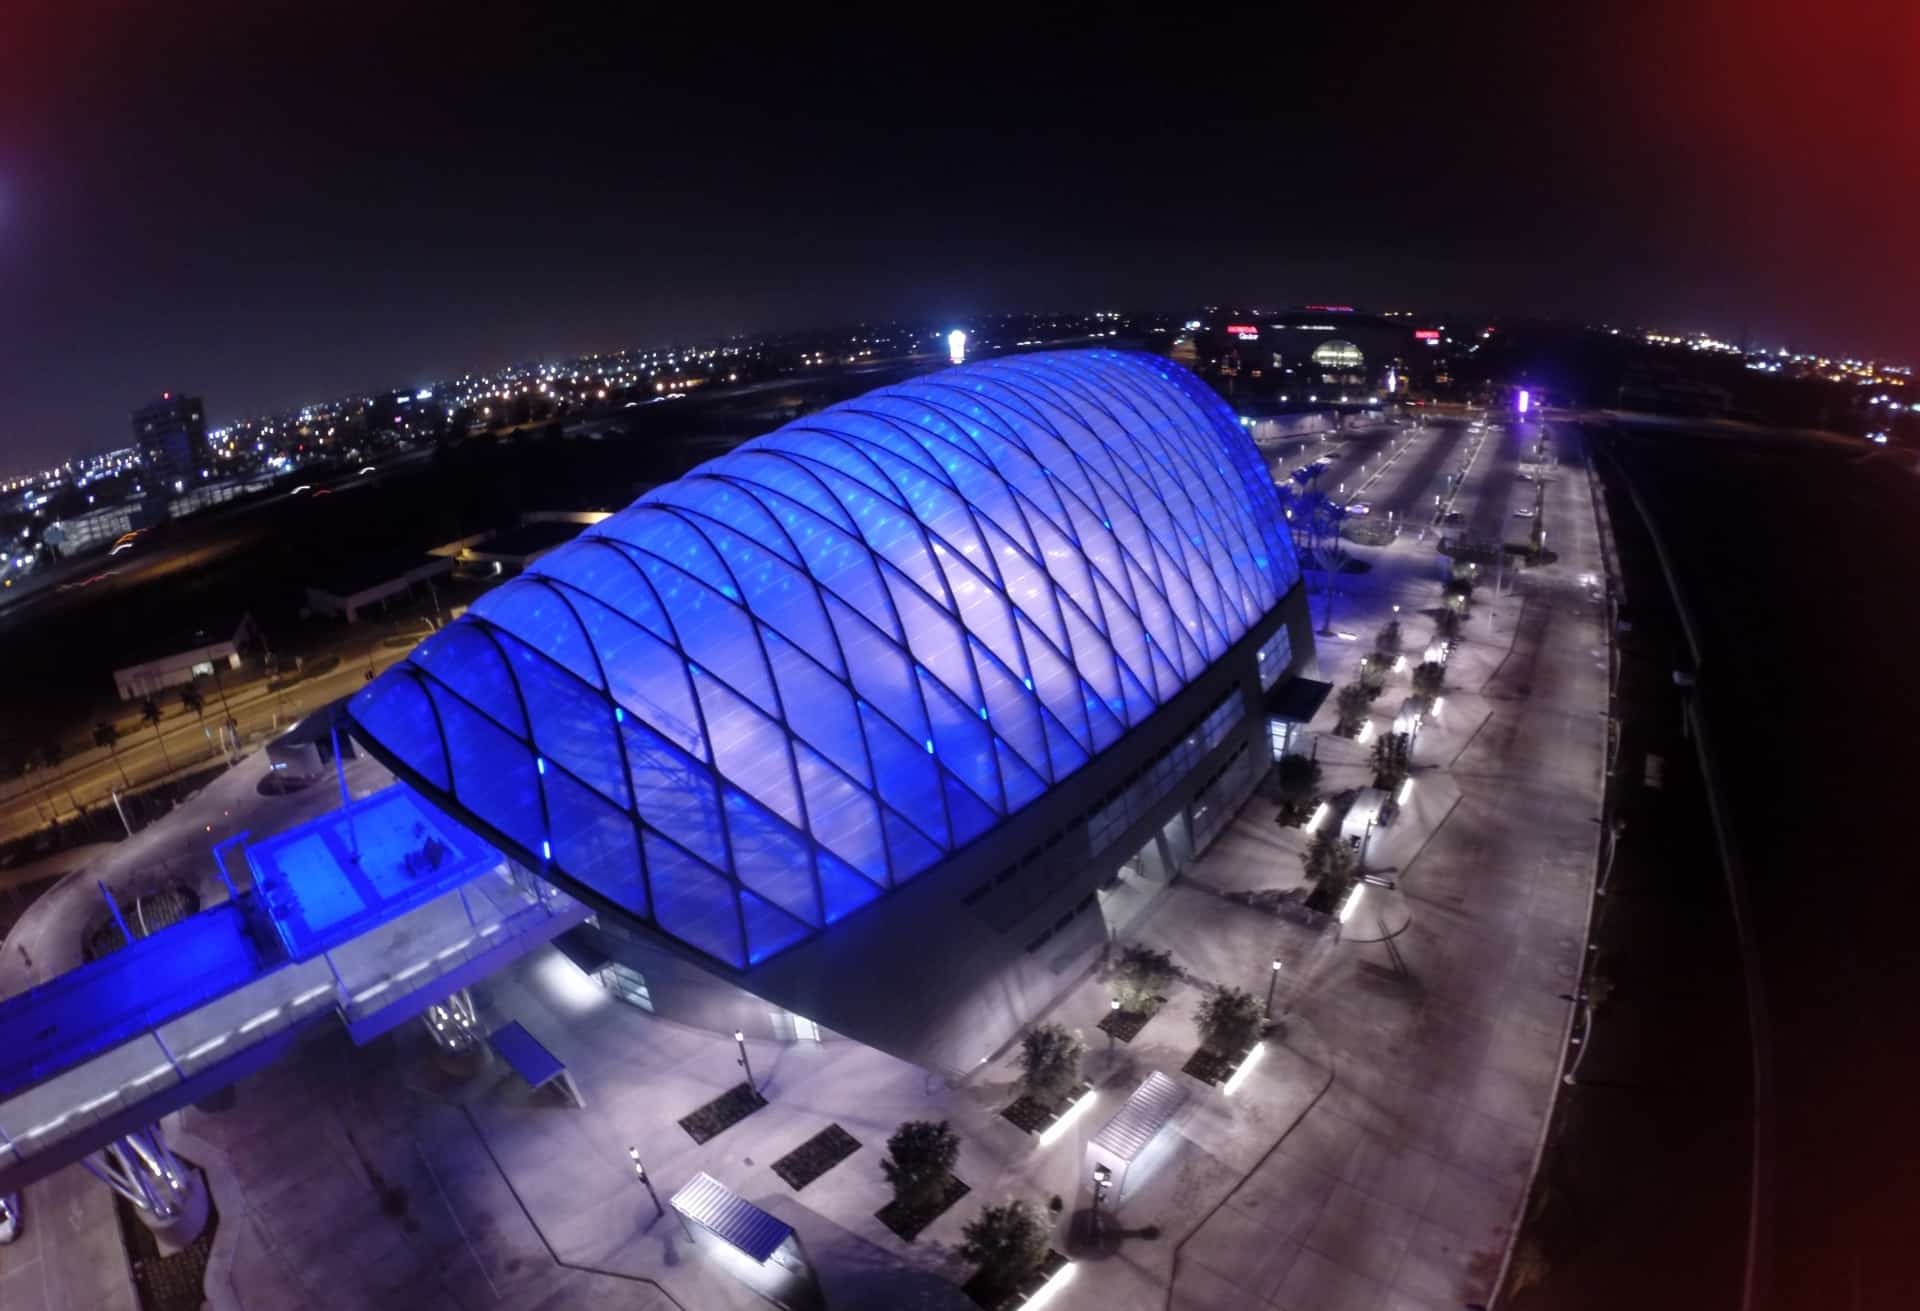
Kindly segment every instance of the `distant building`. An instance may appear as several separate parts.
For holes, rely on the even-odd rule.
[[[63,559],[97,548],[107,546],[136,527],[134,507],[125,505],[104,507],[76,517],[59,520],[48,526],[42,537],[45,545]]]
[[[117,695],[124,701],[154,696],[164,689],[191,683],[200,677],[214,676],[217,665],[231,671],[242,668],[242,649],[259,643],[259,635],[250,614],[243,614],[231,627],[217,623],[193,633],[159,637],[128,653],[139,657],[137,661],[113,671]]]
[[[132,417],[133,432],[145,471],[149,490],[163,496],[176,495],[200,479],[202,470],[209,467],[211,459],[202,399],[164,392],[161,399],[136,411]]]

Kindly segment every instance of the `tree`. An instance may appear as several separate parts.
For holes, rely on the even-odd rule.
[[[1355,870],[1355,849],[1330,822],[1316,834],[1302,858],[1305,875],[1315,881],[1320,903],[1330,907],[1338,905],[1353,881]]]
[[[105,747],[109,750],[111,758],[122,777],[124,786],[130,789],[131,785],[123,765],[117,759],[117,744],[121,737],[116,724],[109,720],[103,720],[95,724],[93,731],[93,740],[96,745]]]
[[[1378,654],[1370,654],[1362,658],[1359,667],[1359,683],[1365,689],[1370,697],[1377,696],[1384,687],[1386,676],[1392,664],[1391,660]]]
[[[1204,1047],[1220,1055],[1231,1055],[1246,1050],[1257,1040],[1264,1026],[1265,1010],[1262,999],[1244,990],[1223,986],[1214,990],[1200,1006],[1196,1019]]]
[[[1024,1092],[1036,1102],[1048,1106],[1057,1105],[1079,1081],[1082,1059],[1086,1051],[1086,1044],[1079,1035],[1056,1023],[1046,1023],[1029,1030],[1023,1038],[1021,1056]]]
[[[964,1227],[959,1254],[977,1267],[979,1282],[989,1302],[1012,1292],[1026,1276],[1033,1272],[1047,1255],[1050,1235],[1037,1207],[1023,1199],[1011,1199],[1004,1204],[986,1207]]]
[[[1424,661],[1412,672],[1412,685],[1416,693],[1429,698],[1437,696],[1444,687],[1445,668],[1443,664],[1433,661]]]
[[[1375,641],[1375,652],[1388,658],[1389,663],[1402,653],[1402,632],[1398,619],[1389,622],[1378,631]]]
[[[141,714],[143,721],[152,726],[161,749],[168,773],[173,769],[160,727],[162,712],[157,702],[151,697],[143,701]]]
[[[1114,999],[1120,1002],[1122,1009],[1134,1013],[1148,1012],[1154,1008],[1163,994],[1180,976],[1169,953],[1136,943],[1125,946],[1113,968],[1110,986]]]
[[[1342,737],[1355,737],[1364,723],[1367,711],[1372,699],[1365,688],[1358,684],[1350,684],[1340,689],[1336,696],[1336,704],[1338,715],[1335,732]]]
[[[910,1121],[903,1123],[888,1140],[888,1154],[882,1163],[883,1174],[894,1191],[895,1199],[902,1207],[914,1210],[929,1209],[942,1201],[961,1143],[947,1121]]]
[[[1319,782],[1322,770],[1316,761],[1300,754],[1288,754],[1279,761],[1276,770],[1277,779],[1282,796],[1289,801],[1299,801],[1311,795]]]
[[[1441,611],[1436,622],[1436,634],[1449,641],[1456,640],[1459,636],[1462,624],[1461,611],[1449,605]]]
[[[198,687],[190,683],[183,686],[180,697],[183,710],[193,713],[198,717],[204,730],[204,699]]]
[[[1375,771],[1375,786],[1389,792],[1395,791],[1410,771],[1412,742],[1410,735],[1397,732],[1386,733],[1374,744],[1372,760]]]

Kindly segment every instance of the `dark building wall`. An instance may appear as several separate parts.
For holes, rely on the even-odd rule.
[[[1211,837],[1240,805],[1270,762],[1256,652],[1283,623],[1292,641],[1288,673],[1311,670],[1314,655],[1305,588],[1298,585],[1213,667],[1124,739],[1035,803],[946,861],[834,926],[830,931],[742,974],[712,969],[641,926],[603,917],[595,945],[645,975],[657,1014],[702,1027],[784,1037],[772,1019],[776,1007],[930,1069],[963,1076],[1010,1041],[1098,962],[1111,936],[1098,894],[1125,861],[1146,847],[1141,876],[1165,878],[1191,855],[1186,814],[1204,789],[1213,815],[1200,829]],[[1124,826],[1092,825],[1113,793],[1190,738],[1190,730],[1223,703],[1236,712],[1221,740],[1197,755],[1180,756],[1182,770],[1151,803],[1136,809]]]

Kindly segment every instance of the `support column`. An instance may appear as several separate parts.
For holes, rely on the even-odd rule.
[[[170,1254],[191,1244],[204,1228],[209,1214],[206,1186],[196,1170],[182,1165],[167,1147],[158,1121],[131,1131],[80,1162],[86,1169],[131,1204],[143,1223],[154,1232],[163,1252]]]

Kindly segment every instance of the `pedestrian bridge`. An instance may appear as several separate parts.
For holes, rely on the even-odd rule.
[[[252,887],[221,903],[94,961],[0,1003],[0,1193],[12,1192],[226,1086],[276,1058],[300,1036],[335,1017],[363,1044],[586,918],[587,907],[505,857],[401,783],[252,845],[244,834],[215,850],[222,868],[237,847],[251,871]]]

